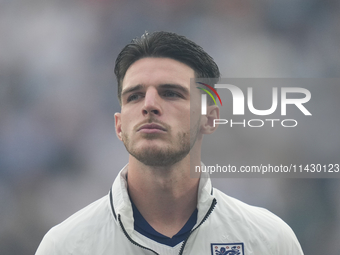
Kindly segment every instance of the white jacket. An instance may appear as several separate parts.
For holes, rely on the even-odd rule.
[[[212,187],[210,179],[202,172],[199,188],[197,210],[198,208],[197,222],[188,238],[182,244],[179,254],[196,255],[302,255],[303,253],[297,238],[289,226],[279,218],[265,209],[251,206],[231,197]],[[133,212],[128,194],[126,181],[127,167],[124,167],[116,179],[108,195],[96,201],[73,215],[60,224],[52,228],[44,237],[35,255],[126,255],[152,255],[157,254],[138,238],[134,229]]]

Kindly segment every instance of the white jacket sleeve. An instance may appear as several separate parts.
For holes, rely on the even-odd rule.
[[[278,254],[281,255],[304,255],[303,251],[297,238],[292,229],[287,225],[286,226],[282,231],[279,236],[278,245],[279,243],[279,248]]]
[[[55,250],[55,243],[51,237],[50,236],[48,232],[44,237],[39,246],[35,254],[36,255],[57,255],[56,251]]]

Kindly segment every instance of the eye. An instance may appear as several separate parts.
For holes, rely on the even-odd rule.
[[[136,100],[140,99],[141,95],[139,94],[132,94],[127,98],[127,102],[135,101]]]
[[[164,91],[163,94],[164,97],[168,97],[172,98],[177,97],[182,97],[182,95],[176,92],[169,90],[168,91]]]

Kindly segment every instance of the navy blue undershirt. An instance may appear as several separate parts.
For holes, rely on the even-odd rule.
[[[173,247],[180,243],[181,242],[186,239],[194,225],[196,224],[197,220],[197,216],[198,210],[196,209],[190,217],[189,219],[180,231],[175,235],[171,238],[168,237],[158,232],[154,229],[152,227],[144,218],[138,210],[137,208],[131,200],[132,207],[133,211],[134,223],[134,229],[141,234],[159,243],[167,245]]]

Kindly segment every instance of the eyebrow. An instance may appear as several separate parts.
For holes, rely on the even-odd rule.
[[[145,86],[140,84],[135,86],[134,86],[130,88],[124,89],[121,94],[122,97],[127,94],[132,92],[137,91],[145,87]]]
[[[185,87],[181,86],[183,85],[173,84],[161,84],[159,87],[162,89],[175,89],[180,91],[186,95],[189,95],[189,90]]]
[[[179,90],[183,93],[187,95],[189,95],[189,90],[181,85],[175,84],[162,84],[158,86],[158,88],[163,89],[174,89]],[[135,86],[134,86],[130,88],[124,89],[121,94],[122,97],[127,94],[136,91],[140,90],[146,87],[144,86],[146,85],[140,84]]]

